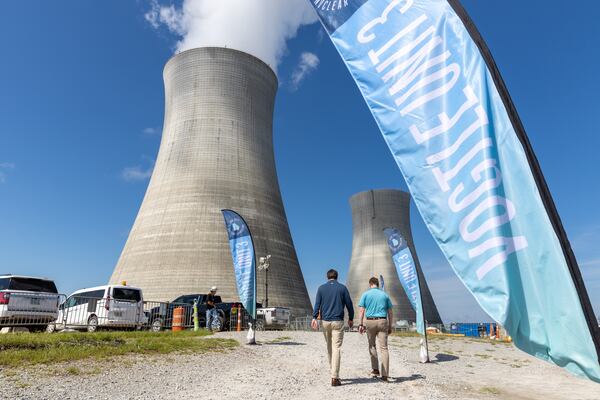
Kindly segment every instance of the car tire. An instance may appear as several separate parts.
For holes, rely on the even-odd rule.
[[[150,331],[155,332],[159,332],[162,330],[163,324],[162,320],[161,318],[157,318],[153,320],[151,325],[150,326]]]
[[[211,327],[213,331],[222,331],[224,328],[224,318],[221,316],[219,316],[213,319]]]
[[[87,332],[92,333],[96,332],[98,329],[98,320],[97,316],[93,315],[89,317],[87,324],[87,329],[86,327]]]

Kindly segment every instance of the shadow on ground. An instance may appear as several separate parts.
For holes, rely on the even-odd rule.
[[[452,355],[448,354],[439,353],[435,356],[435,360],[430,361],[433,363],[447,362],[459,360],[459,357],[457,356]]]
[[[306,345],[305,343],[289,341],[285,341],[281,342],[265,342],[260,344],[267,345],[272,345],[291,346],[302,346]]]
[[[375,384],[380,383],[378,384],[400,383],[418,380],[422,379],[426,379],[426,377],[420,374],[414,374],[407,377],[390,377],[387,383],[386,383],[375,377],[361,378],[357,378],[343,379],[341,380],[342,384],[346,385],[359,384]]]

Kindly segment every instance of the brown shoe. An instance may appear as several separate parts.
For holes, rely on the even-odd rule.
[[[375,369],[371,371],[371,375],[376,377],[380,375],[380,371]]]
[[[341,382],[340,379],[336,378],[332,378],[331,382],[331,386],[341,386]]]

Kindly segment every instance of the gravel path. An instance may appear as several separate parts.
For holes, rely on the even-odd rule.
[[[259,332],[259,346],[242,346],[232,351],[196,355],[130,356],[104,361],[84,361],[60,366],[31,368],[0,372],[0,398],[7,399],[290,399],[387,399],[537,399],[551,400],[574,399],[600,400],[600,385],[574,377],[558,368],[532,358],[508,345],[449,338],[433,340],[429,346],[433,363],[425,365],[418,363],[418,338],[393,338],[390,342],[391,383],[384,383],[368,377],[369,366],[366,338],[356,333],[345,334],[341,371],[342,387],[332,388],[330,384],[324,340],[321,334],[309,332]],[[244,334],[222,333],[217,337],[235,338],[244,343]]]

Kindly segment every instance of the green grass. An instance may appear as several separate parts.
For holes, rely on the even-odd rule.
[[[269,344],[273,344],[282,343],[291,340],[292,338],[288,336],[282,336],[263,342]]]
[[[193,352],[220,351],[232,348],[238,345],[237,341],[230,339],[201,338],[210,334],[206,331],[195,332],[191,331],[185,331],[176,333],[170,332],[155,333],[151,332],[108,332],[84,333],[30,334],[12,334],[0,336],[0,366],[16,366],[42,364],[70,361],[91,358],[99,359],[128,354],[167,354],[173,352]],[[77,375],[75,368],[70,374]]]
[[[480,390],[481,393],[490,394],[500,394],[501,392],[500,390],[494,387],[482,387]]]

